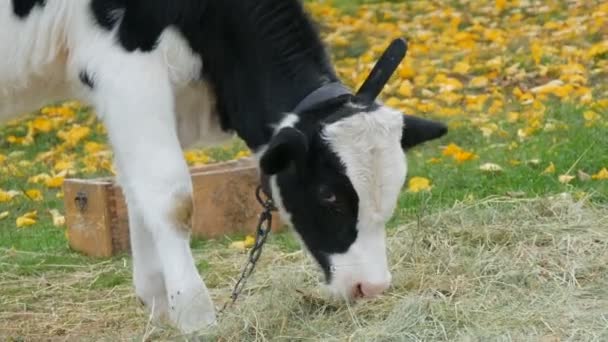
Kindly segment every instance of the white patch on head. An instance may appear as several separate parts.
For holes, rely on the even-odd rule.
[[[293,224],[291,219],[291,215],[285,208],[277,181],[277,175],[272,175],[269,180],[272,199],[284,223],[293,228]]]
[[[405,156],[400,143],[403,130],[403,119],[402,114],[386,107],[381,107],[375,111],[356,114],[326,126],[323,132],[323,136],[340,159],[345,167],[346,173],[359,197],[359,206],[357,226],[358,236],[346,253],[331,255],[332,277],[329,287],[334,294],[349,297],[358,284],[375,289],[372,293],[379,288],[385,289],[390,283],[391,276],[388,269],[385,239],[385,225],[392,215],[400,192],[405,180],[407,169]]]
[[[299,119],[299,118],[296,114],[290,113],[291,114],[286,114],[283,118],[279,123],[279,124],[274,127],[274,133],[277,134],[281,129],[289,127],[293,127],[298,123]]]

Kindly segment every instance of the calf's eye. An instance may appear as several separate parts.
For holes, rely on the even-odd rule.
[[[336,203],[337,199],[337,198],[334,192],[333,192],[328,188],[324,186],[322,186],[319,190],[319,196],[321,201],[328,204],[332,204]]]

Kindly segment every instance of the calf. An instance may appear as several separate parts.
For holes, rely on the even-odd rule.
[[[345,298],[369,297],[379,294],[390,285],[385,243],[385,223],[391,216],[406,176],[406,162],[403,150],[446,134],[445,126],[435,122],[403,115],[374,101],[375,94],[353,94],[340,83],[314,27],[297,0],[16,0],[0,2],[0,83],[1,97],[0,119],[8,119],[10,114],[32,110],[50,101],[77,98],[93,105],[106,125],[115,156],[118,178],[128,202],[135,292],[157,318],[165,316],[186,333],[215,322],[215,312],[206,287],[196,269],[189,245],[190,216],[192,211],[192,186],[181,148],[198,143],[216,143],[236,133],[256,154],[262,173],[268,177],[271,194],[285,222],[289,223],[321,268],[331,292]]]

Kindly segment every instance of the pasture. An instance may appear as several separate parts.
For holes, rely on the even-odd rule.
[[[356,88],[391,39],[405,35],[411,44],[408,56],[385,90],[382,101],[405,112],[447,122],[451,130],[445,138],[409,152],[409,179],[389,228],[390,267],[394,278],[392,288],[379,299],[352,305],[326,300],[317,287],[318,272],[289,233],[273,235],[258,267],[240,301],[220,318],[218,328],[200,337],[213,340],[262,340],[393,341],[481,340],[600,341],[608,339],[608,44],[608,4],[600,0],[539,2],[531,1],[346,1],[309,1],[306,5],[320,26],[342,80]],[[184,340],[173,328],[151,325],[132,291],[130,258],[125,255],[106,260],[88,258],[71,251],[67,245],[61,185],[66,176],[87,178],[114,175],[105,129],[91,109],[74,101],[50,105],[0,126],[0,338],[17,341],[58,340]],[[198,267],[218,307],[226,301],[247,254],[230,246],[244,236],[228,236],[214,241],[191,241]],[[236,140],[229,145],[183,153],[190,166],[249,156],[242,142]]]

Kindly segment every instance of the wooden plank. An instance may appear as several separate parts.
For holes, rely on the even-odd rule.
[[[114,254],[125,252],[130,252],[130,245],[129,226],[127,205],[121,188],[117,184],[112,184],[111,190],[108,197],[110,211],[110,215],[112,231],[112,243]]]
[[[258,216],[262,209],[255,196],[255,191],[259,182],[259,176],[256,167],[246,166],[236,167],[229,165],[225,168],[215,168],[210,171],[202,172],[193,175],[194,208],[193,223],[193,236],[205,238],[217,238],[229,233],[255,233],[255,227],[258,222]],[[277,230],[282,227],[278,215],[273,215],[273,229]]]
[[[72,249],[94,257],[111,257],[114,253],[112,243],[112,231],[110,223],[110,212],[108,206],[108,193],[112,185],[110,182],[99,180],[88,181],[78,180],[66,180],[66,184],[64,184],[64,192],[66,216],[66,223],[68,228],[69,244]],[[81,207],[75,198],[82,197],[86,198],[86,203]]]
[[[254,234],[259,215],[262,209],[255,196],[255,191],[259,183],[259,175],[256,163],[250,158],[235,161],[191,168],[194,204],[192,233],[195,238],[217,238],[228,234],[241,233]],[[92,256],[106,257],[130,251],[128,216],[127,206],[121,189],[112,178],[90,179],[92,180],[68,179],[64,182],[64,197],[66,212],[66,222],[68,226],[70,245],[74,249]],[[79,209],[75,199],[79,192],[86,194],[88,205],[83,211]],[[279,230],[282,226],[278,214],[273,214],[273,230]]]

